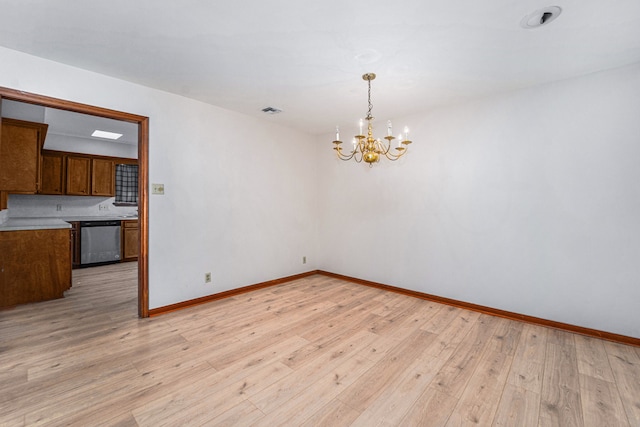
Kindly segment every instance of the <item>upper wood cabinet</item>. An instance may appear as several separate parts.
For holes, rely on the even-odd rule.
[[[115,162],[111,160],[99,158],[91,158],[92,165],[91,180],[91,195],[96,196],[106,196],[111,197],[115,196]]]
[[[41,159],[41,179],[40,194],[59,195],[65,194],[66,163],[64,154],[56,152],[43,151]]]
[[[79,195],[88,196],[92,193],[90,192],[91,178],[91,158],[87,157],[78,157],[69,155],[67,156],[66,169],[66,194],[71,195]]]
[[[34,194],[38,192],[40,181],[40,152],[42,148],[48,127],[46,124],[3,118],[2,123],[0,147],[0,190],[12,193]]]
[[[115,184],[116,164],[123,163],[137,163],[136,159],[131,159],[49,150],[42,150],[41,161],[41,177],[40,194],[57,194],[112,197],[116,196]]]

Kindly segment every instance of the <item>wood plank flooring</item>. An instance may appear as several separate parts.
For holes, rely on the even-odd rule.
[[[73,286],[64,299],[22,306],[0,312],[0,426],[173,426],[196,425],[225,426],[562,426],[640,426],[640,349],[551,329],[497,318],[318,275],[149,319],[137,319],[136,262],[74,271]]]

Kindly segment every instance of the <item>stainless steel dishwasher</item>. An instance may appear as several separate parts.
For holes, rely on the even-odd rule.
[[[121,253],[121,220],[92,220],[90,221],[80,221],[80,228],[81,238],[80,247],[81,259],[80,266],[83,267],[119,262]]]

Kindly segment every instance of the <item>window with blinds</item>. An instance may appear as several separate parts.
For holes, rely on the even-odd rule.
[[[128,205],[137,206],[138,202],[138,165],[122,164],[116,164],[116,190],[115,205]]]

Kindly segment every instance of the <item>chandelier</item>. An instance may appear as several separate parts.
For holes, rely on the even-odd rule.
[[[390,119],[387,123],[387,135],[382,139],[373,137],[372,118],[371,86],[371,82],[377,76],[373,73],[367,73],[362,76],[363,80],[366,80],[368,84],[368,111],[365,119],[367,122],[367,134],[363,134],[363,119],[360,119],[359,126],[359,134],[354,137],[352,141],[352,150],[347,154],[343,153],[338,126],[336,126],[336,138],[333,142],[338,158],[345,161],[353,159],[358,163],[365,161],[371,167],[380,160],[382,156],[392,161],[398,160],[401,157],[408,151],[408,145],[412,142],[409,138],[409,129],[404,127],[404,137],[401,133],[397,138],[398,142],[396,147],[392,147],[392,142],[395,138],[392,134],[392,125]]]

